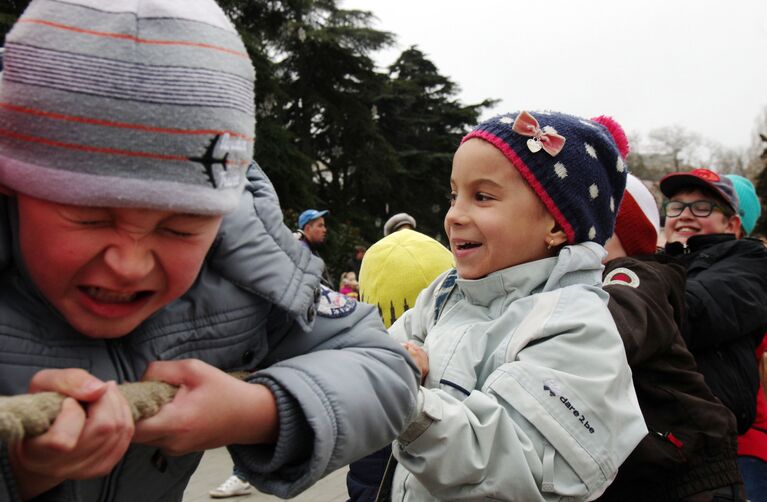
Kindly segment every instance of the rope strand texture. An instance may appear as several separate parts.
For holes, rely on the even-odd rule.
[[[46,432],[59,414],[65,396],[55,392],[40,392],[40,393],[11,396],[0,396],[0,441],[8,443],[40,435]],[[143,381],[119,384],[118,388],[129,404],[134,422],[153,416],[158,413],[161,407],[173,400],[179,387],[164,382],[156,381]],[[251,373],[247,371],[234,371],[227,374],[244,382]]]
[[[4,397],[0,397],[0,441],[8,443],[40,435],[46,432],[59,414],[65,396],[54,392],[42,392],[38,393]],[[176,394],[178,387],[160,381],[148,381],[120,384],[118,388],[129,404],[134,422],[156,415],[162,406],[170,402]]]

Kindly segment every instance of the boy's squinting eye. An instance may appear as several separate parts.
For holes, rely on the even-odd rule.
[[[162,230],[163,231],[173,236],[178,237],[190,237],[194,235],[196,235],[192,232],[188,232],[175,229],[166,227],[163,227]]]
[[[457,195],[455,192],[452,192],[448,194],[447,197],[451,205],[453,205],[455,202]]]
[[[75,223],[84,226],[100,226],[109,224],[111,222],[108,220],[77,220],[73,222]]]
[[[61,212],[63,218],[77,225],[88,226],[97,226],[106,225],[111,222],[111,217],[107,212],[97,209],[89,209],[68,209]]]
[[[174,237],[185,238],[196,237],[206,233],[215,225],[218,220],[214,218],[184,215],[180,215],[169,218],[159,224],[158,229],[167,235]]]

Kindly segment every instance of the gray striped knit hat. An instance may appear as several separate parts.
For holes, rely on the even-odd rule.
[[[218,215],[236,208],[245,181],[244,173],[252,157],[254,134],[254,68],[240,38],[218,5],[213,0],[34,0],[6,37],[4,63],[0,87],[0,184],[35,197],[67,204],[115,207],[138,207]]]

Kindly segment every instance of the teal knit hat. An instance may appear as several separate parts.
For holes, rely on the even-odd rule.
[[[733,174],[725,175],[732,181],[739,198],[740,206],[738,213],[740,215],[745,233],[750,234],[754,229],[757,221],[761,214],[761,204],[752,182],[745,177]]]

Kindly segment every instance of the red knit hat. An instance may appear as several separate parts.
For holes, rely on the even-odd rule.
[[[648,254],[652,254],[656,251],[659,225],[660,220],[656,200],[647,188],[638,178],[630,174],[627,179],[626,190],[620,206],[616,221],[615,232],[628,256]]]

